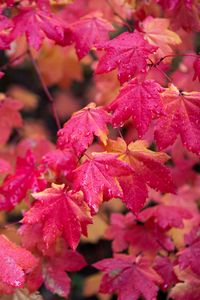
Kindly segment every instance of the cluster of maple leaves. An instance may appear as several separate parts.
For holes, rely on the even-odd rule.
[[[198,0],[161,0],[139,1],[113,0],[95,2],[91,0],[60,1],[38,0],[0,1],[0,49],[5,50],[11,61],[0,67],[0,77],[6,77],[6,67],[16,62],[20,64],[25,60],[32,61],[41,80],[37,61],[46,44],[61,48],[74,47],[80,64],[84,57],[89,57],[87,62],[94,72],[93,81],[95,88],[93,101],[72,115],[62,128],[58,128],[56,146],[47,140],[33,139],[24,139],[14,144],[11,158],[4,154],[13,129],[23,127],[23,122],[20,112],[23,108],[21,103],[4,94],[0,94],[0,179],[0,210],[10,212],[24,200],[27,206],[23,214],[18,231],[21,241],[20,247],[0,234],[0,294],[17,294],[22,287],[24,292],[35,293],[44,282],[47,289],[63,297],[68,297],[70,290],[70,278],[67,273],[77,271],[86,266],[86,261],[76,250],[82,235],[87,236],[87,229],[103,203],[114,198],[120,198],[129,212],[111,214],[109,227],[104,237],[112,241],[113,258],[107,258],[95,263],[93,267],[104,272],[99,292],[111,294],[116,293],[119,300],[129,300],[143,298],[149,300],[156,299],[159,289],[165,292],[174,300],[198,300],[200,296],[200,218],[198,204],[200,193],[200,177],[194,169],[200,154],[200,71],[200,57],[195,52],[193,39],[200,28],[200,5]],[[181,58],[180,68],[175,69],[171,61],[177,57]],[[42,84],[52,105],[53,101],[43,79]],[[100,94],[101,100],[101,106],[97,105]],[[118,94],[111,94],[116,89]],[[53,106],[54,117],[56,112]]]

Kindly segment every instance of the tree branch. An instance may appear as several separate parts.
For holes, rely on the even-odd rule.
[[[39,79],[42,87],[47,97],[47,98],[51,104],[53,115],[56,122],[57,128],[60,129],[61,127],[60,121],[57,113],[54,100],[50,92],[49,91],[47,86],[43,78],[42,77],[41,73],[37,64],[33,57],[32,53],[31,52],[29,48],[28,50],[28,54]]]

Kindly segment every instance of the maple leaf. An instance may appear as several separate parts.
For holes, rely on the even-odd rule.
[[[96,268],[104,272],[105,272],[101,282],[100,288],[100,292],[105,293],[110,293],[117,292],[118,296],[118,300],[128,300],[133,299],[135,300],[142,296],[147,300],[155,299],[158,291],[157,283],[159,285],[162,281],[161,277],[157,274],[155,270],[149,266],[149,262],[144,258],[139,257],[135,258],[127,255],[119,255],[119,254],[114,257],[116,258],[108,259],[104,259],[92,265]]]
[[[134,172],[131,177],[127,178],[125,177],[120,179],[120,184],[123,190],[124,194],[123,200],[128,208],[137,214],[144,204],[148,195],[146,184],[151,187],[162,192],[174,192],[174,187],[172,181],[170,172],[168,168],[163,165],[169,158],[166,153],[158,152],[154,152],[146,148],[148,144],[144,141],[140,140],[131,143],[127,146],[124,140],[118,138],[117,141],[109,140],[107,148],[106,148],[108,152],[118,153],[119,158],[129,164],[132,168]]]
[[[138,213],[143,207],[145,203],[148,196],[148,192],[147,187],[145,181],[136,174],[133,175],[120,178],[119,182],[121,187],[123,191],[123,197],[122,201],[125,203],[126,207],[132,211],[136,216]]]
[[[10,172],[11,171],[11,167],[10,163],[5,160],[1,158],[0,159],[0,175],[6,173]]]
[[[119,198],[123,197],[122,190],[118,182],[117,178],[124,175],[129,175],[132,171],[131,167],[127,164],[117,159],[116,155],[103,153],[94,153],[91,158],[87,160],[79,167],[73,171],[74,187],[76,191],[82,190],[85,196],[86,201],[93,212],[97,212],[98,209],[103,200],[108,200],[112,198]]]
[[[185,208],[171,205],[155,205],[157,206],[147,208],[143,211],[140,213],[139,218],[142,222],[144,222],[151,218],[154,218],[156,223],[162,228],[164,229],[168,229],[174,227],[179,228],[183,228],[184,226],[183,219],[188,219],[192,218],[192,216],[190,212]]]
[[[44,10],[49,11],[50,9],[50,4],[51,6],[50,0],[37,0],[35,1],[39,9],[40,8],[42,10]]]
[[[106,20],[102,18],[102,13],[98,12],[94,12],[92,13],[84,16],[77,21],[69,25],[72,32],[71,37],[70,35],[71,42],[75,42],[76,48],[76,52],[78,56],[79,59],[83,58],[91,49],[100,43],[102,43],[108,40],[109,38],[108,32],[110,31],[114,31],[114,28],[111,23],[110,23]]]
[[[42,190],[46,185],[45,179],[41,178],[41,171],[38,169],[36,169],[34,155],[28,150],[26,157],[22,158],[18,157],[17,160],[15,174],[7,176],[0,187],[0,210],[12,210],[19,202],[25,198],[28,191],[36,192]]]
[[[40,223],[31,224],[27,223],[21,225],[18,231],[18,232],[21,238],[22,244],[23,247],[31,251],[35,251],[39,250],[43,255],[48,255],[50,251],[49,250],[49,245],[47,246],[43,239],[43,225],[40,221]],[[39,284],[36,289],[41,285]],[[30,238],[31,235],[31,240]]]
[[[110,220],[111,224],[108,228],[105,233],[105,237],[110,240],[113,240],[112,245],[112,250],[116,252],[120,252],[126,250],[128,247],[128,243],[125,237],[127,233],[128,230],[135,225],[135,218],[133,214],[129,213],[125,215],[123,215],[119,213],[112,213],[111,216]]]
[[[169,16],[171,20],[171,26],[176,29],[178,29],[181,27],[186,31],[196,31],[198,32],[200,28],[200,24],[199,11],[198,1],[192,0],[169,0],[171,1],[165,0],[157,0],[166,11],[168,17]]]
[[[32,272],[28,274],[26,284],[30,292],[37,290],[44,283],[47,289],[54,293],[66,298],[68,296],[70,289],[71,280],[66,272],[73,272],[78,271],[87,265],[82,255],[75,251],[68,249],[67,243],[63,239],[59,239],[56,244],[47,252],[42,252],[42,255],[37,251],[39,255],[39,260],[40,262],[36,268],[34,268]],[[27,237],[27,241],[26,245],[31,244],[30,240],[30,231]],[[32,248],[32,252],[33,251],[37,250]],[[32,239],[36,238],[32,235]],[[22,227],[27,225],[25,223]]]
[[[54,144],[52,143],[45,137],[39,136],[44,133],[37,133],[36,136],[33,132],[33,136],[23,139],[16,145],[16,154],[20,156],[25,156],[28,151],[30,151],[33,153],[36,163],[36,164],[40,164],[42,159],[44,155],[50,152],[48,151],[53,151],[55,148]],[[31,123],[30,130],[34,129],[33,128]],[[29,137],[29,132],[27,134]],[[27,130],[29,131],[29,127]],[[41,165],[40,168],[42,169]]]
[[[0,144],[2,144],[6,143],[13,129],[22,126],[22,120],[20,115],[19,110],[21,110],[23,106],[19,101],[11,99],[6,97],[2,94],[0,94],[0,125],[1,131],[0,140]]]
[[[164,9],[169,10],[173,10],[179,5],[180,1],[181,0],[156,0],[158,4],[159,3]],[[184,0],[186,2],[187,0],[186,1]]]
[[[168,29],[168,28],[170,24],[170,20],[165,18],[154,18],[150,16],[149,16],[141,23],[140,24],[140,29],[141,27],[143,34],[144,32],[144,37],[149,43],[150,44],[158,47],[158,49],[156,53],[158,54],[160,58],[173,52],[171,46],[180,44],[181,40],[177,33],[173,31]]]
[[[127,230],[125,237],[126,241],[131,245],[132,249],[133,252],[137,254],[143,252],[148,255],[153,256],[155,256],[159,250],[161,250],[165,249],[168,251],[173,251],[174,247],[174,246],[171,239],[167,236],[166,231],[161,228],[152,220],[148,220],[145,224],[136,224],[129,230]]]
[[[97,74],[106,73],[118,68],[118,78],[121,84],[129,80],[141,72],[145,72],[147,67],[147,63],[146,61],[149,55],[153,53],[157,50],[157,47],[151,45],[144,39],[142,34],[136,30],[132,33],[125,32],[121,34],[115,38],[98,46],[98,49],[106,50],[106,54],[100,59],[96,71]]]
[[[68,243],[71,248],[74,249],[76,248],[79,242],[81,234],[87,235],[87,225],[92,223],[88,208],[86,204],[82,199],[82,195],[73,193],[71,191],[67,192],[64,184],[60,185],[52,184],[52,187],[38,193],[34,193],[33,197],[37,200],[34,205],[30,210],[25,213],[22,223],[29,224],[42,223],[42,236],[43,240],[48,247],[56,242],[57,237],[63,236],[63,237]]]
[[[159,117],[163,111],[159,92],[163,91],[162,90],[161,86],[153,80],[146,80],[140,83],[137,79],[133,79],[126,85],[121,89],[119,94],[113,102],[108,105],[108,109],[114,112],[112,118],[112,123],[115,127],[120,126],[132,116],[133,122],[137,129],[139,137],[143,136],[147,130],[151,122],[152,118]]]
[[[42,275],[45,283],[46,288],[52,292],[58,294],[59,296],[67,298],[69,294],[70,290],[71,279],[70,278],[66,272],[67,271],[71,272],[78,271],[87,265],[83,257],[77,252],[69,250],[64,251],[61,255],[56,255],[47,259],[43,265],[42,271]]]
[[[197,79],[197,77],[200,82],[200,57],[197,57],[193,63],[194,72],[193,81]]]
[[[46,165],[47,166],[55,172],[58,176],[62,174],[62,173],[66,176],[69,174],[76,168],[77,164],[77,158],[74,152],[70,148],[68,149],[68,148],[63,150],[59,149],[53,150],[44,155],[42,159],[42,164]]]
[[[179,264],[182,269],[184,269],[190,266],[193,272],[200,276],[200,238],[197,238],[193,243],[186,248],[182,250],[178,253],[179,257]]]
[[[11,41],[9,37],[9,32],[13,26],[12,20],[11,20],[2,14],[0,14],[0,49],[5,49],[9,48],[10,43]],[[0,13],[2,13],[2,9],[0,7]]]
[[[62,88],[65,88],[70,86],[73,80],[79,81],[83,80],[82,67],[80,63],[77,58],[75,51],[73,47],[62,47],[59,45],[54,45],[52,48],[52,44],[48,40],[46,43],[44,42],[38,56],[37,60],[40,71],[47,85],[49,86],[57,84]],[[58,100],[55,99],[57,111],[62,119],[67,117],[65,116],[71,114],[72,111],[78,110],[79,104],[75,101],[73,97],[70,92],[68,98],[66,93],[60,94],[63,95],[62,99],[67,97],[70,102],[68,104],[65,98],[64,104],[59,108],[58,104]],[[71,110],[69,107],[71,102]],[[54,70],[53,72],[50,70]]]
[[[190,270],[191,269],[181,270],[177,266],[174,267],[176,275],[181,282],[177,283],[171,290],[169,294],[169,298],[176,300],[199,300],[200,290],[200,282],[199,277]]]
[[[4,4],[5,2],[7,6],[13,6],[14,2],[14,0],[1,0],[0,3]]]
[[[51,13],[45,9],[40,9],[29,7],[21,7],[19,13],[13,19],[14,24],[13,29],[10,34],[11,39],[15,39],[21,35],[26,34],[27,40],[30,45],[37,50],[39,49],[41,45],[44,38],[46,37],[58,43],[62,42],[66,33],[65,32],[66,25],[63,20],[59,19],[56,15]],[[26,26],[28,22],[29,26]]]
[[[164,290],[165,290],[171,286],[178,282],[178,280],[173,268],[173,262],[169,259],[171,258],[167,257],[157,256],[155,260],[154,261],[154,268],[159,275],[163,278],[163,282],[164,281],[162,286]]]
[[[59,147],[63,149],[66,148],[73,147],[77,155],[80,156],[88,147],[93,141],[94,135],[98,137],[105,146],[107,141],[108,130],[106,124],[110,122],[110,117],[108,113],[101,108],[96,108],[96,105],[94,103],[90,103],[90,104],[81,110],[73,114],[73,115],[69,121],[65,123],[64,128],[58,131],[58,139],[57,143]]]
[[[200,155],[200,142],[199,138],[200,132],[200,92],[180,92],[174,85],[170,85],[161,95],[162,100],[164,105],[165,115],[160,117],[156,122],[155,133],[155,139],[159,148],[159,149],[163,149],[170,145],[174,143],[179,134],[183,143],[183,144],[188,150]]]
[[[7,239],[4,235],[0,235],[0,264],[1,268],[0,277],[0,292],[1,290],[1,285],[4,285],[10,287],[16,288],[23,287],[23,286],[25,282],[25,277],[26,273],[30,272],[32,268],[36,267],[37,263],[37,261],[35,257],[27,250],[20,247],[16,245]]]

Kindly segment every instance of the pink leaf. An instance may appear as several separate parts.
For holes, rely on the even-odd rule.
[[[141,72],[146,72],[147,65],[147,61],[148,56],[156,51],[157,47],[151,45],[144,39],[142,34],[136,30],[132,33],[125,32],[121,34],[115,38],[110,41],[104,43],[97,48],[107,51],[106,53],[100,60],[96,70],[96,74],[106,73],[117,68],[118,70],[118,78],[121,84],[129,80]]]
[[[4,181],[0,187],[0,210],[11,210],[21,201],[25,198],[28,191],[37,192],[45,188],[46,184],[46,180],[41,178],[41,171],[35,167],[35,161],[34,157],[29,150],[25,158],[18,158],[17,161],[15,174],[7,176]]]
[[[98,137],[102,142],[105,145],[107,141],[108,130],[106,124],[110,122],[110,117],[108,113],[101,108],[96,108],[96,104],[92,103],[87,106],[73,115],[70,120],[66,122],[63,129],[59,130],[58,135],[58,146],[63,149],[71,147],[75,150],[76,154],[79,156],[84,152],[93,141],[94,135]]]
[[[161,95],[164,107],[165,115],[159,118],[156,125],[155,132],[155,138],[159,149],[163,149],[174,143],[179,134],[183,143],[183,144],[188,150],[200,155],[200,138],[199,140],[200,132],[200,92],[180,92],[175,86],[171,85],[169,88],[164,91]]]
[[[87,236],[87,225],[92,223],[87,205],[82,199],[81,195],[72,193],[67,191],[64,185],[60,185],[52,184],[52,187],[45,190],[39,193],[34,193],[33,196],[37,200],[34,205],[30,210],[26,212],[24,217],[21,223],[28,224],[35,224],[37,223],[42,224],[42,238],[47,246],[47,248],[51,245],[55,243],[57,238],[61,236],[66,240],[71,248],[74,249],[76,248],[79,242],[82,233]]]
[[[143,296],[146,300],[150,300],[155,299],[158,291],[157,283],[158,284],[162,282],[161,278],[149,265],[148,261],[143,258],[136,258],[126,255],[116,255],[115,258],[109,259],[105,259],[101,261],[94,264],[94,268],[95,267],[105,273],[102,279],[100,288],[100,292],[105,293],[110,293],[117,292],[119,300],[139,299],[140,296]]]
[[[147,130],[149,126],[152,119],[160,116],[163,111],[159,92],[163,91],[162,90],[161,86],[153,80],[146,80],[140,83],[137,79],[133,79],[126,85],[121,89],[119,94],[113,102],[108,106],[109,110],[113,111],[112,122],[115,127],[121,125],[132,116],[133,122],[137,129],[139,137],[143,136]]]

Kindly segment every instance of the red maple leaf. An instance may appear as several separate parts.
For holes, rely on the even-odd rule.
[[[22,223],[27,224],[31,224],[42,223],[42,238],[48,248],[50,246],[55,243],[57,238],[61,236],[65,239],[71,248],[75,249],[80,241],[81,234],[87,235],[87,225],[92,223],[88,208],[86,204],[82,199],[82,196],[79,194],[75,194],[70,191],[67,192],[64,184],[60,185],[52,184],[52,187],[45,190],[39,193],[34,193],[33,197],[37,200],[34,205],[30,210],[25,213]]]
[[[193,80],[196,80],[198,77],[199,82],[200,80],[200,57],[197,57],[193,63],[194,73]]]
[[[37,260],[29,251],[22,248],[16,245],[7,239],[4,235],[0,235],[0,266],[1,270],[0,275],[0,292],[6,292],[7,288],[16,288],[23,287],[25,280],[26,273],[30,272],[37,264]]]
[[[0,140],[0,144],[2,144],[6,143],[13,129],[14,128],[21,127],[22,125],[22,120],[20,115],[19,110],[21,110],[23,106],[19,101],[4,97],[0,96],[0,125],[1,131]]]
[[[123,198],[122,200],[125,204],[128,209],[132,210],[132,211],[136,216],[138,213],[143,207],[145,203],[148,196],[148,192],[147,187],[145,180],[136,174],[133,175],[124,177],[121,177],[119,181],[123,191]]]
[[[35,158],[36,162],[36,164],[40,164],[43,157],[45,155],[51,151],[53,151],[55,148],[54,144],[51,142],[45,137],[38,134],[33,134],[33,136],[26,138],[22,139],[16,146],[16,154],[19,156],[25,156],[27,152],[31,150]]]
[[[132,171],[131,167],[126,163],[117,159],[116,155],[104,153],[94,153],[92,157],[84,162],[84,163],[73,172],[74,184],[75,191],[82,190],[85,196],[86,201],[92,210],[93,212],[97,212],[98,209],[103,200],[108,200],[112,198],[119,198],[123,197],[122,190],[117,179],[121,176],[125,175],[129,175]]]
[[[21,225],[18,231],[21,237],[21,239],[23,247],[31,251],[38,251],[38,250],[44,255],[49,254],[50,250],[49,252],[49,244],[47,248],[47,246],[43,239],[43,224],[41,223],[39,223],[31,224],[26,223]],[[52,250],[52,248],[50,249],[51,250]],[[31,239],[30,237],[31,235]]]
[[[159,149],[163,149],[170,145],[174,143],[179,134],[183,143],[183,144],[188,150],[200,155],[200,138],[199,140],[200,132],[200,92],[180,92],[174,85],[170,85],[170,87],[160,94],[164,105],[165,115],[159,118],[156,125],[155,132],[155,138]]]
[[[137,79],[133,79],[126,85],[121,89],[119,94],[113,102],[109,104],[108,109],[114,112],[112,118],[112,123],[114,127],[120,126],[132,116],[133,122],[137,129],[139,137],[143,136],[147,130],[149,126],[152,119],[159,116],[163,112],[162,105],[159,92],[163,91],[162,90],[161,86],[153,80],[146,80],[140,83]]]
[[[57,143],[59,147],[63,149],[73,147],[73,148],[78,156],[82,154],[88,147],[93,141],[94,135],[98,137],[105,146],[107,140],[108,130],[106,124],[110,122],[110,117],[108,113],[102,108],[96,108],[96,105],[94,103],[90,103],[89,105],[74,114],[69,121],[65,123],[64,128],[58,131],[58,139]]]
[[[42,159],[42,163],[55,172],[58,176],[62,174],[66,176],[70,174],[76,167],[77,165],[77,157],[72,149],[68,148],[64,149],[65,150],[59,149],[53,150],[44,155]]]
[[[37,50],[39,49],[41,45],[44,38],[46,37],[58,43],[62,43],[66,32],[66,25],[63,20],[59,19],[56,15],[49,12],[49,10],[30,7],[21,7],[19,12],[13,19],[14,25],[10,35],[11,39],[15,39],[21,35],[25,34],[28,42],[31,46]]]
[[[75,42],[76,48],[76,52],[78,56],[79,59],[83,58],[86,54],[87,55],[90,50],[97,45],[106,41],[109,39],[109,31],[114,31],[114,27],[106,20],[102,18],[102,13],[98,12],[93,12],[93,13],[86,15],[78,20],[78,21],[71,24],[70,23],[70,28],[72,32],[70,37],[71,41],[71,42]]]
[[[200,238],[197,238],[193,243],[186,248],[182,250],[178,253],[179,257],[179,264],[182,269],[184,269],[188,267],[191,267],[192,271],[198,275],[199,277],[200,275]]]
[[[129,80],[139,73],[141,72],[145,72],[147,67],[147,63],[146,61],[149,55],[157,50],[157,47],[151,45],[144,39],[142,34],[136,30],[132,33],[125,32],[121,34],[115,38],[110,41],[104,43],[97,48],[107,51],[106,53],[100,60],[97,67],[96,72],[97,74],[106,73],[118,68],[118,78],[121,84]]]
[[[6,5],[9,6],[13,6],[14,2],[14,0],[1,0],[0,3],[4,4],[6,1]]]
[[[166,10],[171,10],[171,11],[175,9],[176,9],[180,2],[180,0],[157,0],[158,3]],[[191,0],[187,1],[189,2]],[[186,1],[184,0],[186,2],[187,0]]]
[[[148,220],[145,224],[135,224],[131,229],[127,231],[125,238],[127,241],[131,246],[136,254],[143,252],[149,255],[155,255],[159,250],[163,250],[164,249],[168,251],[172,251],[174,248],[174,246],[171,239],[167,236],[166,232],[160,227],[152,220]]]
[[[139,140],[133,143],[133,142],[128,145],[126,145],[125,141],[119,138],[115,141],[113,140],[109,140],[107,150],[114,153],[118,153],[119,158],[127,163],[132,167],[133,171],[132,176],[120,178],[120,184],[123,190],[124,195],[123,200],[128,208],[137,214],[144,204],[148,195],[146,184],[151,187],[162,192],[174,192],[174,187],[172,181],[171,175],[169,169],[163,165],[169,158],[166,153],[158,152],[154,152],[147,149],[147,144],[145,141]]]
[[[42,268],[42,275],[46,288],[51,291],[51,292],[59,295],[59,296],[67,298],[69,294],[70,290],[71,279],[70,278],[66,272],[66,271],[71,272],[78,271],[87,265],[83,257],[77,252],[69,250],[66,250],[61,254],[46,258]]]
[[[171,26],[176,29],[178,29],[181,27],[186,31],[199,31],[200,27],[199,9],[199,5],[198,1],[190,0],[157,0],[160,4],[166,11],[167,16],[170,17],[171,21]]]
[[[165,291],[167,289],[176,283],[178,282],[178,280],[173,268],[173,262],[169,259],[171,258],[167,257],[157,256],[155,260],[154,261],[154,268],[157,272],[163,279],[163,284],[162,286]]]
[[[15,174],[7,176],[4,181],[0,187],[0,210],[10,210],[14,208],[19,202],[25,198],[28,191],[37,192],[41,190],[46,187],[46,183],[45,179],[41,178],[41,172],[35,165],[35,161],[34,157],[30,151],[28,151],[26,157],[22,158],[18,157],[16,165],[16,169]]]
[[[73,272],[78,271],[87,265],[82,255],[75,251],[67,249],[67,245],[63,240],[59,240],[53,252],[46,254],[41,255],[37,252],[39,254],[38,258],[40,263],[28,274],[26,282],[29,291],[33,292],[41,287],[40,286],[44,283],[47,289],[54,293],[59,295],[59,296],[67,298],[70,291],[71,279],[66,272]],[[30,240],[30,234],[29,237]]]
[[[110,240],[113,240],[112,245],[112,250],[116,252],[120,252],[126,250],[128,247],[128,242],[125,237],[126,237],[127,231],[131,229],[135,224],[135,219],[134,215],[130,212],[129,214],[123,215],[119,213],[112,213],[111,216],[110,221],[111,223],[105,233],[105,237]]]
[[[185,219],[189,219],[193,216],[191,214],[186,208],[182,207],[175,206],[169,205],[155,205],[157,206],[147,208],[140,213],[139,218],[142,222],[144,222],[151,218],[153,218],[158,225],[162,228],[165,229],[169,229],[173,227],[179,228],[183,228],[184,226],[183,220]]]
[[[43,10],[47,10],[47,12],[50,8],[50,4],[51,6],[50,0],[35,0],[36,3],[39,8]]]
[[[0,159],[0,175],[3,174],[9,173],[11,170],[12,169],[10,163],[7,161],[1,158]]]
[[[11,20],[5,16],[1,14],[0,15],[0,49],[5,49],[9,48],[9,47],[11,40],[9,36],[9,31],[12,29],[13,25],[12,20]],[[1,8],[0,9],[0,13],[2,13]]]
[[[130,256],[121,254],[120,256],[119,254],[114,257],[116,258],[109,259],[105,259],[92,265],[96,268],[104,272],[105,272],[101,282],[100,288],[100,292],[105,293],[110,293],[117,292],[118,296],[118,300],[128,300],[133,299],[135,300],[142,296],[147,300],[155,299],[158,291],[157,283],[159,285],[162,281],[161,277],[150,266],[148,261],[144,258],[139,257],[135,258]]]

